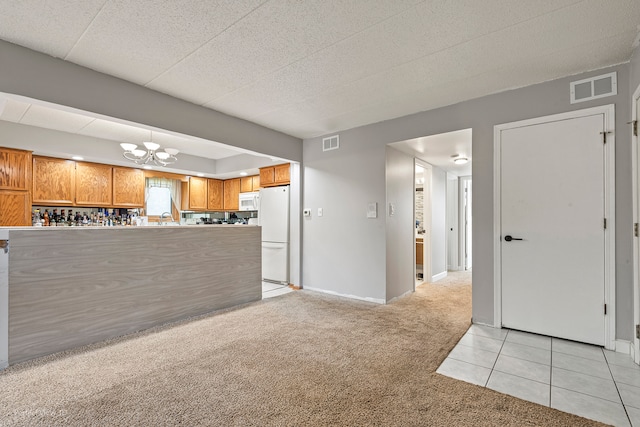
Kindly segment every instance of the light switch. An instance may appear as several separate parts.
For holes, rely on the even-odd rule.
[[[322,217],[323,215],[323,208],[318,208],[317,213],[318,213],[318,217]]]
[[[372,202],[367,205],[367,218],[377,218],[377,202]]]

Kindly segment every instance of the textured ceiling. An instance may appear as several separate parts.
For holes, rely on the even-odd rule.
[[[52,0],[0,1],[0,38],[15,43],[298,137],[307,138],[422,111],[505,90],[628,61],[640,21],[640,0],[429,0],[425,1],[403,0],[180,0]]]

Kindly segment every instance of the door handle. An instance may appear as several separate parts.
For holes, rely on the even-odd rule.
[[[506,235],[504,238],[505,241],[509,242],[513,240],[517,240],[521,241],[524,239],[520,238],[515,238],[510,235]]]

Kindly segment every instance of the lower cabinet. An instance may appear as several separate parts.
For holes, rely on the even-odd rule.
[[[0,226],[31,226],[31,206],[30,193],[27,191],[22,191],[0,190]]]

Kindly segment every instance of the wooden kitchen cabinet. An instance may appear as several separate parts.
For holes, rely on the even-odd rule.
[[[216,179],[208,179],[208,195],[207,210],[224,210],[224,181]]]
[[[253,190],[253,181],[251,176],[246,176],[248,177],[241,177],[240,180],[240,192],[243,193],[248,192],[252,192]]]
[[[260,182],[260,186],[265,187],[273,186],[286,185],[290,183],[290,163],[261,168],[259,178]]]
[[[260,188],[260,178],[259,174],[254,176],[240,177],[240,191],[241,193],[258,191]]]
[[[183,182],[182,187],[182,210],[206,211],[208,207],[208,182],[207,178],[197,177],[190,177],[188,182]]]
[[[30,193],[27,191],[0,190],[0,226],[31,226],[31,206]]]
[[[75,162],[68,160],[36,156],[33,157],[32,203],[39,205],[73,205],[75,201]]]
[[[239,198],[241,182],[240,178],[235,178],[233,179],[229,179],[224,181],[224,210],[239,210]]]
[[[261,186],[264,187],[270,186],[274,185],[275,181],[275,171],[274,167],[266,167],[264,168],[260,168],[260,172],[259,177]]]
[[[135,208],[144,207],[145,195],[145,175],[143,171],[139,169],[120,167],[113,167],[113,206],[118,207],[128,207]]]
[[[8,148],[0,148],[0,190],[7,190],[30,191],[31,187],[32,165],[32,155],[30,151],[10,149]]]
[[[284,185],[290,183],[290,164],[281,164],[283,165],[278,165],[274,167],[275,185]]]
[[[90,163],[76,162],[76,185],[75,204],[78,206],[111,206],[113,201],[113,168],[109,165]]]

